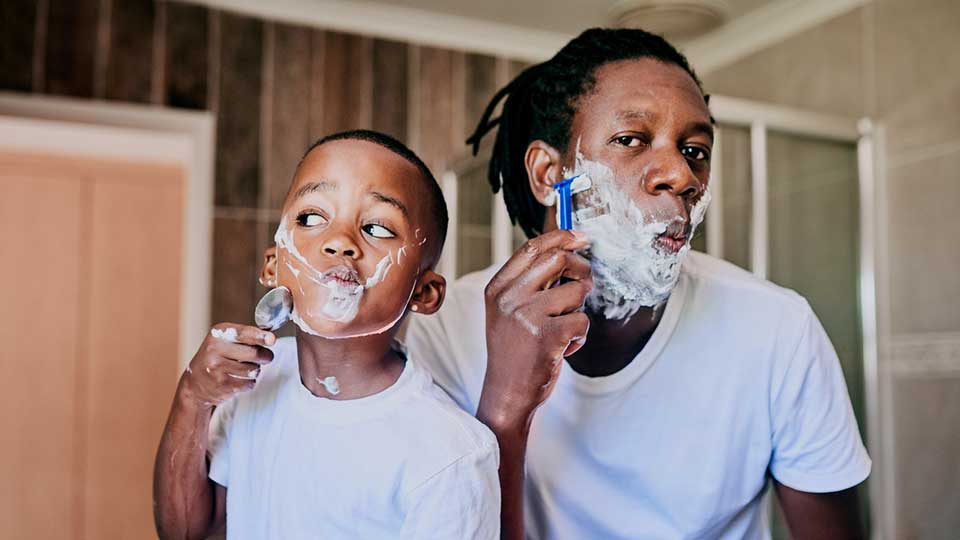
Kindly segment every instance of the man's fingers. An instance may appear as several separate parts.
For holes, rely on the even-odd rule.
[[[582,256],[573,252],[557,249],[544,253],[533,262],[528,269],[518,280],[521,289],[531,296],[537,292],[547,289],[554,285],[563,277],[575,280],[584,280],[591,276],[590,263]]]
[[[562,316],[550,318],[548,324],[550,332],[557,337],[563,347],[562,352],[564,357],[571,355],[578,350],[585,342],[589,329],[589,318],[584,312],[574,312]]]
[[[524,245],[520,247],[498,272],[491,281],[491,283],[508,283],[527,271],[532,263],[544,253],[554,250],[572,251],[587,247],[589,243],[588,237],[583,232],[567,230],[555,230],[543,234],[527,241]]]
[[[591,277],[580,280],[568,281],[550,289],[538,292],[535,300],[544,314],[551,316],[561,316],[575,311],[581,308],[586,297],[593,287],[593,281]]]
[[[252,326],[229,323],[223,323],[215,325],[211,331],[212,336],[226,342],[239,343],[247,345],[266,346],[272,346],[276,341],[276,336],[271,332]]]

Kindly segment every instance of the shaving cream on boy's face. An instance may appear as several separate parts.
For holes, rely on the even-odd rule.
[[[302,331],[327,338],[346,338],[380,333],[394,326],[402,316],[417,284],[426,237],[395,204],[407,197],[393,186],[380,184],[375,185],[361,179],[384,178],[383,171],[352,169],[376,167],[369,159],[360,159],[339,148],[336,156],[325,155],[322,159],[312,154],[302,164],[291,190],[294,194],[286,206],[275,236],[277,283],[290,289],[293,300],[291,319]],[[323,180],[305,180],[298,177],[304,176]],[[344,168],[351,178],[343,179]],[[341,163],[346,158],[354,163]]]
[[[679,277],[681,262],[688,251],[694,231],[702,221],[710,199],[710,192],[706,190],[688,212],[676,196],[665,194],[650,197],[648,205],[638,206],[609,167],[601,163],[585,159],[578,151],[574,171],[564,171],[564,176],[585,175],[591,179],[591,188],[574,196],[574,228],[586,232],[591,240],[591,246],[585,254],[591,263],[595,285],[585,301],[590,310],[613,320],[626,320],[641,308],[659,306],[667,300]]]

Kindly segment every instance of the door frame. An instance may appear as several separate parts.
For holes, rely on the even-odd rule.
[[[0,145],[5,149],[28,152],[48,152],[94,158],[143,160],[182,166],[185,173],[181,241],[181,263],[178,374],[184,369],[209,327],[210,315],[215,139],[215,117],[211,112],[175,110],[161,107],[0,92]]]

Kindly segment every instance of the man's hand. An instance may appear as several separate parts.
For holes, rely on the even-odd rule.
[[[276,342],[274,334],[255,327],[224,323],[215,326],[206,337],[183,375],[178,393],[180,397],[205,408],[211,408],[225,401],[234,395],[252,389],[259,374],[260,367],[272,361],[273,352],[266,348]]]
[[[489,421],[509,425],[527,422],[533,413],[549,396],[557,379],[564,357],[574,353],[585,342],[590,320],[580,309],[593,284],[589,262],[574,251],[588,245],[587,237],[581,233],[564,230],[555,230],[530,240],[515,253],[492,279],[485,289],[487,354],[488,361],[480,407]]]

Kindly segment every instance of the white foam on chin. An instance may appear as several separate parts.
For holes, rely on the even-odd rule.
[[[592,241],[587,253],[592,267],[594,287],[585,302],[591,310],[611,320],[628,320],[641,308],[658,306],[666,302],[678,279],[682,261],[689,250],[694,230],[702,221],[711,197],[709,191],[705,192],[691,211],[691,231],[684,246],[676,253],[658,248],[655,243],[659,234],[665,232],[672,221],[682,219],[677,217],[666,220],[636,206],[628,195],[619,190],[613,170],[601,163],[585,159],[578,149],[574,171],[564,171],[564,177],[585,174],[592,179],[592,187],[580,196],[581,203],[596,208],[606,208],[605,214],[575,223],[575,228],[587,233]]]
[[[286,215],[281,221],[274,238],[278,250],[283,249],[304,266],[306,273],[296,269],[288,262],[284,264],[291,272],[302,295],[306,296],[300,274],[328,290],[327,298],[321,306],[306,306],[305,315],[311,319],[318,317],[340,323],[348,323],[353,320],[359,312],[360,304],[365,291],[381,283],[395,264],[400,267],[399,261],[401,254],[406,254],[406,243],[398,249],[396,261],[392,249],[377,263],[373,275],[366,279],[362,285],[350,285],[324,278],[324,273],[315,268],[297,249],[293,240],[293,230],[288,229]],[[395,325],[403,315],[406,305],[412,297],[415,286],[414,282],[409,292],[407,301],[393,320],[377,330],[346,335],[328,335],[313,328],[305,319],[294,305],[289,319],[303,331],[312,335],[333,339],[353,338],[382,333]],[[425,237],[420,240],[420,246],[427,241]],[[416,232],[419,238],[419,228]]]

